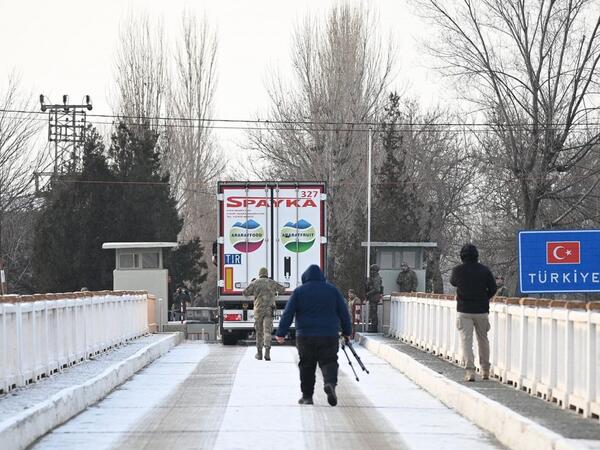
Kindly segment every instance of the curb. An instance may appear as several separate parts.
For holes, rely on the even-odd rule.
[[[145,347],[123,361],[106,369],[101,373],[82,384],[63,389],[46,400],[0,423],[0,440],[3,448],[12,449],[24,449],[45,434],[79,413],[89,406],[99,401],[141,369],[170,350],[183,340],[183,333],[173,333]]]
[[[453,409],[478,426],[494,435],[501,443],[514,450],[582,450],[588,447],[582,446],[575,440],[566,438],[544,427],[479,393],[457,383],[416,361],[406,354],[384,343],[373,337],[357,334],[358,340],[361,345],[377,356],[386,361],[447,406]]]

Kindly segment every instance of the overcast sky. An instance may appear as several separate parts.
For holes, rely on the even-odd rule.
[[[215,117],[229,119],[254,119],[269,106],[264,82],[270,68],[276,67],[284,71],[289,67],[291,34],[295,25],[308,13],[324,14],[336,1],[316,0],[96,0],[0,0],[0,84],[4,84],[9,73],[14,69],[20,74],[23,87],[37,97],[42,92],[54,102],[59,102],[62,94],[69,94],[72,102],[80,101],[86,93],[92,96],[95,113],[112,113],[110,95],[114,85],[113,64],[117,44],[119,23],[129,10],[149,12],[151,16],[163,18],[167,33],[174,35],[180,22],[182,11],[187,7],[207,16],[209,22],[218,31],[218,84]],[[392,34],[399,51],[395,88],[406,91],[426,104],[439,103],[443,106],[451,98],[444,98],[439,76],[427,67],[432,64],[423,58],[418,39],[427,34],[427,27],[411,10],[410,3],[404,0],[374,0],[366,3],[378,14],[382,35]],[[218,130],[217,135],[222,146],[231,151],[243,138],[243,134]]]

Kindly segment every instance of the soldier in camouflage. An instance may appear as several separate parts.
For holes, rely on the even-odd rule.
[[[284,294],[286,288],[268,277],[268,270],[264,267],[259,270],[258,279],[254,280],[242,293],[247,297],[254,295],[254,314],[255,328],[257,352],[255,356],[258,360],[263,360],[263,345],[265,349],[264,359],[270,361],[271,334],[273,327],[273,315],[276,307],[275,298],[278,294]]]
[[[378,324],[377,307],[380,300],[383,288],[381,276],[379,274],[379,267],[376,263],[370,266],[370,272],[366,287],[366,299],[369,305],[369,322],[370,322],[368,330],[370,332],[377,332]]]
[[[504,284],[504,277],[500,275],[499,275],[495,277],[497,288],[498,288],[495,295],[501,297],[507,297],[509,296],[507,287]]]
[[[401,270],[398,275],[396,282],[399,288],[399,292],[417,292],[418,280],[415,271],[410,268],[406,262],[402,262],[401,266]]]

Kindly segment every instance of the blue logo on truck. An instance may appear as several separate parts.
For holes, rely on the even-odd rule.
[[[229,265],[238,265],[242,264],[242,255],[240,254],[224,254],[224,264]]]

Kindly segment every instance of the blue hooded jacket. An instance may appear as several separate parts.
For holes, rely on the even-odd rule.
[[[296,336],[338,336],[339,329],[341,321],[343,335],[349,336],[352,332],[351,321],[347,305],[341,293],[334,285],[327,282],[319,266],[311,264],[302,276],[302,285],[295,289],[286,306],[277,331],[277,336],[284,337],[287,333],[295,315]]]

